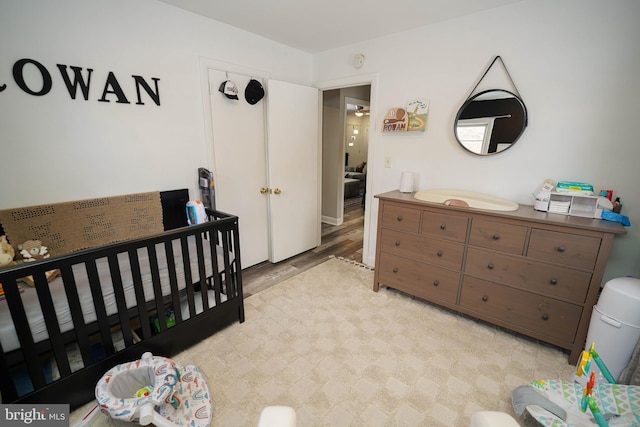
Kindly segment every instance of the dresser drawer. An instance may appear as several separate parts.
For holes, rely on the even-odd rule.
[[[566,299],[581,304],[585,302],[591,279],[591,273],[545,264],[520,257],[516,257],[475,248],[468,248],[464,272],[466,273],[486,279],[548,296]]]
[[[452,268],[457,270],[461,269],[464,250],[463,244],[436,239],[428,238],[417,235],[382,228],[380,245],[381,251],[393,254],[398,256],[405,257],[420,261],[428,262],[443,267]]]
[[[492,283],[479,279],[466,276],[463,282],[460,305],[475,312],[557,339],[568,343],[574,341],[582,310],[580,306],[555,300],[538,295]]]
[[[528,227],[497,222],[478,219],[473,219],[471,229],[469,241],[471,245],[483,247],[510,253],[521,255],[525,245],[527,230]]]
[[[464,216],[445,214],[427,211],[422,211],[422,223],[421,234],[462,242],[466,241],[468,218]]]
[[[405,231],[415,233],[419,232],[421,212],[419,209],[415,209],[396,206],[395,205],[383,204],[382,223],[382,227]]]
[[[594,268],[600,247],[601,239],[596,237],[584,236],[538,229],[532,229],[527,255],[532,258],[540,259],[575,267],[582,268],[590,270]]]
[[[429,300],[437,300],[449,303],[455,304],[457,299],[460,273],[405,259],[386,253],[380,253],[380,263],[376,267],[379,271],[379,281],[383,284],[421,298]]]

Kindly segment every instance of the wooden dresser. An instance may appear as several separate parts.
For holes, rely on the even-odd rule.
[[[501,212],[457,207],[423,202],[413,198],[413,194],[394,191],[375,196],[380,200],[378,220],[375,270],[373,291],[378,291],[381,284],[491,323],[570,350],[569,363],[575,364],[584,346],[593,306],[596,302],[614,235],[627,233],[619,223],[535,211],[532,207],[522,205],[514,212]]]

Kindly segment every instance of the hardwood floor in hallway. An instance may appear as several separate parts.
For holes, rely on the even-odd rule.
[[[364,222],[364,207],[358,203],[345,208],[343,225],[335,226],[322,223],[322,234],[320,246],[288,259],[275,264],[267,261],[245,269],[242,271],[244,297],[246,297],[256,293],[323,262],[331,255],[347,258],[362,263],[363,232]]]

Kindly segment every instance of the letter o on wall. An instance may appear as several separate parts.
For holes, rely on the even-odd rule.
[[[51,76],[47,69],[40,63],[32,59],[25,58],[17,61],[13,67],[13,76],[16,83],[24,92],[36,96],[41,96],[47,94],[51,90],[52,84]],[[39,91],[33,90],[27,86],[24,77],[24,67],[28,64],[35,65],[39,71],[42,78],[42,87]]]

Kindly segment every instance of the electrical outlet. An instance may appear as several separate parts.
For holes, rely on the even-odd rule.
[[[390,168],[391,166],[391,158],[390,156],[386,156],[385,158],[384,167],[386,168]]]

